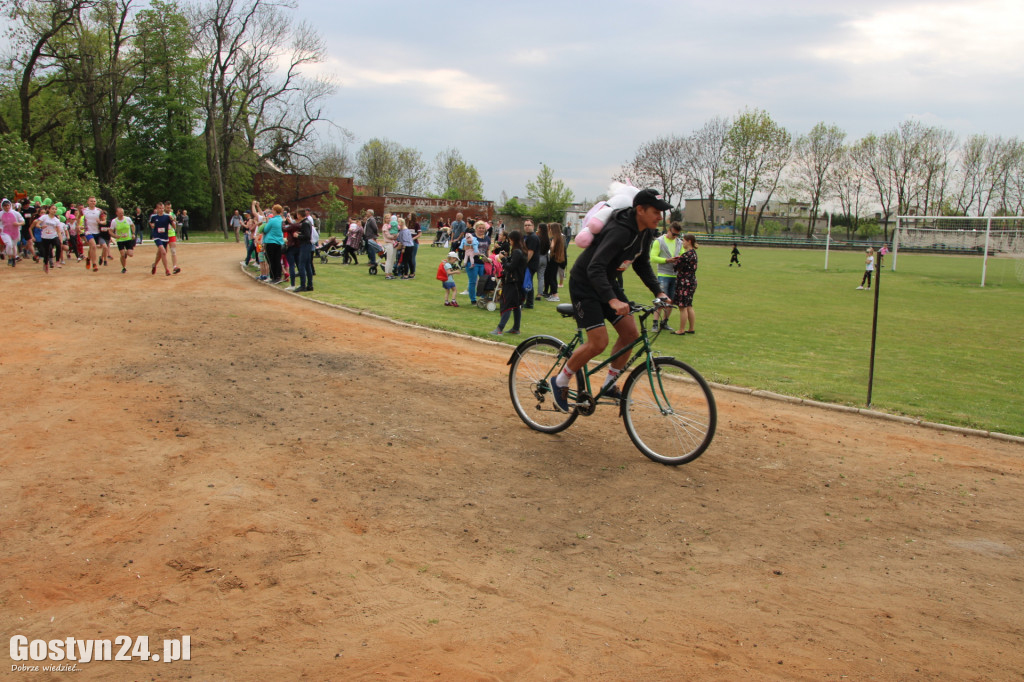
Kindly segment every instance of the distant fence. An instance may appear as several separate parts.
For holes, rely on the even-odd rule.
[[[710,235],[694,232],[700,244],[718,244],[730,246],[734,243],[748,247],[811,249],[825,249],[827,239],[823,236],[810,238],[789,236],[760,236],[724,235],[720,234]],[[829,244],[830,249],[837,250],[865,251],[869,246],[878,249],[887,242],[880,239],[863,240],[837,239],[834,235]],[[968,249],[951,246],[936,246],[925,248],[909,248],[905,250],[926,253],[939,253],[963,255],[984,255],[976,249]],[[901,244],[900,249],[905,249]]]

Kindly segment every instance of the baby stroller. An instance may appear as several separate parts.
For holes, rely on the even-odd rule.
[[[448,228],[444,227],[437,230],[432,246],[437,247],[447,248],[450,240],[450,233]]]
[[[331,239],[321,244],[315,249],[314,256],[319,258],[322,264],[327,264],[330,257],[343,257],[343,248],[342,244],[337,237],[332,237]]]
[[[479,279],[477,285],[477,306],[482,309],[493,311],[499,307],[500,300],[502,263],[497,255],[491,255],[486,260],[484,267],[484,276]]]

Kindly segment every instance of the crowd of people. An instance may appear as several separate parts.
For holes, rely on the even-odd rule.
[[[179,236],[184,240],[188,239],[189,218],[186,210],[175,213],[170,202],[158,202],[151,213],[144,212],[141,207],[136,207],[131,217],[126,216],[124,208],[119,206],[111,212],[97,205],[97,197],[90,197],[82,204],[69,203],[66,207],[62,202],[36,196],[15,202],[4,198],[0,207],[0,237],[5,258],[10,268],[29,261],[41,265],[45,274],[63,267],[74,259],[77,264],[85,261],[86,270],[97,272],[115,262],[113,252],[115,248],[122,275],[128,272],[129,259],[134,257],[135,246],[142,243],[146,229],[157,248],[156,256],[150,270],[153,275],[161,264],[167,276],[181,272],[175,247]]]
[[[436,277],[442,284],[442,304],[447,307],[459,307],[458,296],[467,296],[471,306],[486,302],[501,310],[501,318],[491,335],[519,334],[523,310],[532,310],[537,302],[561,302],[560,289],[565,286],[571,228],[558,223],[537,223],[527,217],[521,230],[506,230],[503,222],[492,223],[482,218],[466,220],[461,212],[450,222],[439,218],[432,246],[444,247],[446,253],[437,266]],[[385,280],[408,280],[416,277],[421,233],[419,218],[414,214],[383,213],[379,218],[372,209],[349,219],[345,233],[322,241],[312,212],[276,204],[270,209],[264,209],[255,200],[246,212],[235,211],[231,225],[237,224],[246,244],[245,266],[255,263],[260,269],[259,280],[285,286],[288,291],[313,291],[315,254],[341,255],[343,265],[359,265],[361,256],[372,275],[382,271]],[[646,259],[657,268],[658,284],[681,314],[678,332],[668,325],[672,307],[661,310],[655,328],[679,334],[694,334],[693,296],[696,289],[697,241],[693,234],[681,235],[681,226],[674,222],[652,242]],[[463,291],[456,282],[464,276]]]

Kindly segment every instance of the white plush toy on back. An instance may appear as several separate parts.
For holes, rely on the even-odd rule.
[[[583,227],[575,238],[575,244],[582,248],[586,248],[592,243],[594,235],[598,234],[604,226],[614,211],[632,206],[633,200],[639,189],[635,187],[618,182],[612,182],[609,187],[608,200],[599,202],[590,209],[583,220]]]

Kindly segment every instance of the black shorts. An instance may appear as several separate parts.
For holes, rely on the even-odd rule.
[[[117,247],[119,251],[133,251],[135,244],[134,239],[127,239],[129,240],[117,241]]]
[[[606,301],[599,300],[592,291],[578,291],[573,285],[572,279],[570,277],[570,298],[573,304],[574,316],[578,327],[588,331],[604,325],[606,320],[614,326],[626,316],[617,314]],[[620,289],[614,288],[615,297],[622,301],[628,301],[628,299]]]

